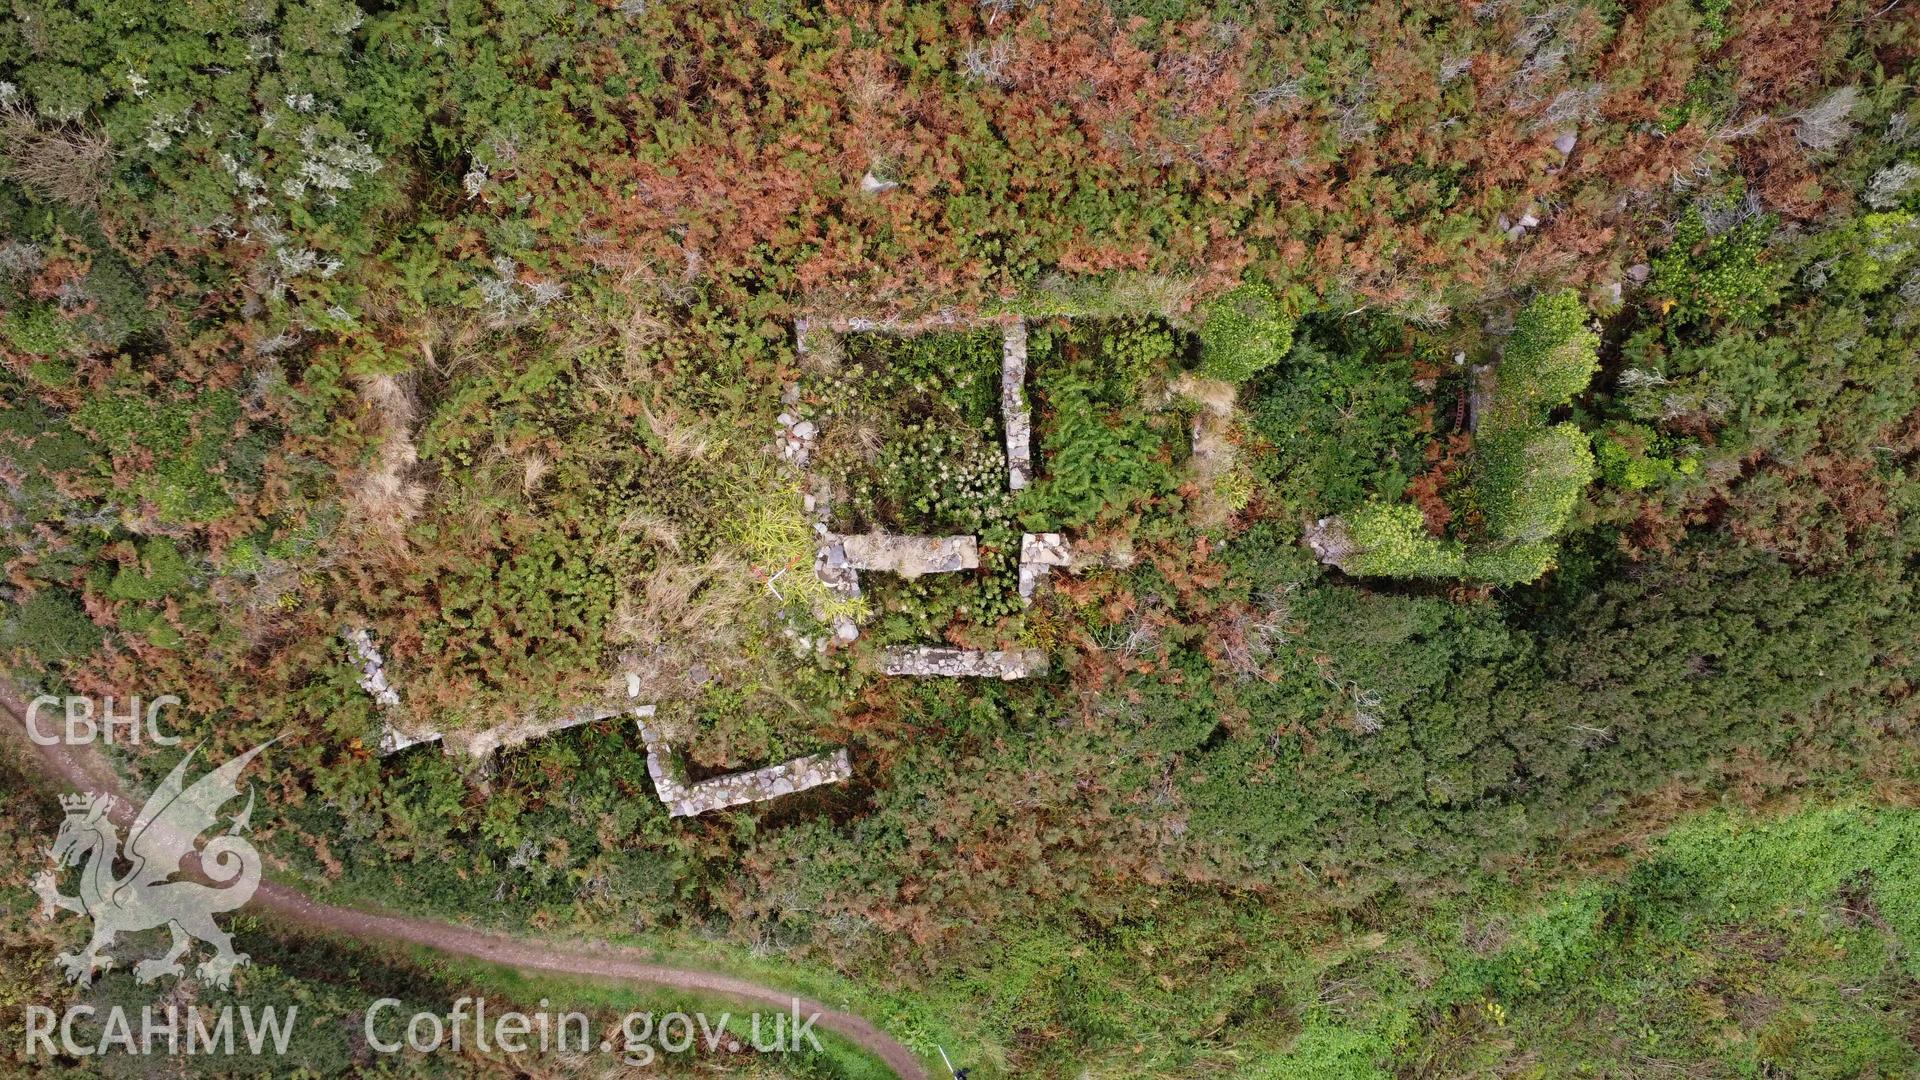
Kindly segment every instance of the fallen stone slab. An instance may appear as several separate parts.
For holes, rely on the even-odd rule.
[[[1472,366],[1469,373],[1468,430],[1476,433],[1480,423],[1491,407],[1495,390],[1494,366],[1489,364]]]
[[[900,676],[996,678],[1010,680],[1030,677],[1045,673],[1048,663],[1045,652],[1038,649],[1008,650],[972,650],[925,646],[919,647],[896,647],[883,650],[882,661],[884,674]]]
[[[854,534],[839,536],[838,543],[847,565],[856,570],[888,572],[907,578],[916,578],[924,574],[951,572],[974,569],[980,565],[976,539],[972,536],[923,537],[885,534]],[[830,562],[833,546],[830,541],[827,546]]]

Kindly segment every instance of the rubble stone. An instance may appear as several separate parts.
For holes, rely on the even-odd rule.
[[[1337,516],[1318,519],[1306,532],[1304,539],[1316,557],[1321,563],[1345,570],[1347,560],[1360,553],[1345,521]]]

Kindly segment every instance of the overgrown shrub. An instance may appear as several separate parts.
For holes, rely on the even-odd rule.
[[[1268,500],[1314,513],[1343,512],[1362,503],[1371,494],[1388,500],[1399,497],[1406,481],[1420,466],[1422,449],[1430,438],[1420,433],[1412,354],[1402,346],[1403,324],[1391,318],[1344,318],[1316,315],[1302,321],[1293,347],[1281,363],[1259,374],[1244,391],[1253,430],[1272,450],[1255,459],[1254,466],[1265,485]]]
[[[1207,303],[1200,322],[1201,370],[1206,376],[1238,383],[1279,362],[1292,346],[1294,321],[1269,286],[1248,283]]]
[[[1588,314],[1575,290],[1565,289],[1539,297],[1523,308],[1506,343],[1497,371],[1498,396],[1494,404],[1494,419],[1510,424],[1523,423],[1569,401],[1587,387],[1598,367],[1598,335],[1587,326]]]
[[[1521,428],[1499,432],[1476,443],[1474,497],[1490,538],[1499,542],[1533,543],[1549,539],[1564,528],[1581,493],[1595,476],[1595,463],[1587,436],[1572,424],[1564,423],[1541,429]]]
[[[44,357],[56,357],[68,351],[78,343],[78,337],[68,320],[62,316],[54,305],[47,303],[24,305],[9,313],[0,325],[0,331],[14,348],[23,352]]]
[[[1497,371],[1496,394],[1473,442],[1472,481],[1449,510],[1464,509],[1475,512],[1481,530],[1443,541],[1426,533],[1423,511],[1412,505],[1371,501],[1346,519],[1349,536],[1361,554],[1341,563],[1351,573],[1392,577],[1446,576],[1506,585],[1535,581],[1554,564],[1549,540],[1565,528],[1582,493],[1596,473],[1587,436],[1571,423],[1544,426],[1551,412],[1585,389],[1597,368],[1598,337],[1587,325],[1587,312],[1574,290],[1561,290],[1538,297],[1520,311]]]
[[[107,595],[116,600],[139,601],[159,600],[179,590],[188,580],[188,567],[177,546],[168,538],[156,538],[141,546],[139,565],[123,565],[106,588]]]
[[[1457,542],[1434,537],[1426,529],[1421,511],[1410,504],[1370,501],[1355,511],[1348,520],[1350,536],[1359,553],[1348,561],[1346,568],[1355,574],[1388,577],[1459,576],[1466,566],[1465,556]]]
[[[51,663],[71,660],[92,653],[104,640],[104,631],[87,617],[71,594],[62,590],[42,589],[12,610],[5,629],[6,645],[24,647],[39,660]]]
[[[93,397],[72,416],[75,425],[93,435],[115,455],[150,457],[151,467],[133,474],[132,483],[120,487],[110,461],[96,460],[96,469],[104,478],[116,480],[111,496],[132,507],[151,502],[162,520],[180,525],[216,521],[233,512],[235,503],[227,484],[244,485],[256,480],[266,437],[259,433],[236,438],[242,411],[238,395],[230,391],[212,391],[175,398],[150,396],[131,389]]]
[[[1164,327],[1122,324],[1076,324],[1063,335],[1036,334],[1029,348],[1043,412],[1040,424],[1040,479],[1022,495],[1017,508],[1033,528],[1074,528],[1102,518],[1113,518],[1145,500],[1172,490],[1178,481],[1171,464],[1172,445],[1162,417],[1145,415],[1138,396],[1147,373],[1170,359],[1173,342]]]

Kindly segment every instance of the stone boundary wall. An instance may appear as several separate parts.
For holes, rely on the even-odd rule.
[[[806,756],[775,765],[721,776],[690,785],[682,779],[685,767],[657,727],[648,722],[657,714],[656,705],[638,705],[626,711],[633,716],[647,751],[647,768],[661,802],[668,808],[669,817],[689,817],[733,806],[762,801],[848,779],[853,774],[847,749]]]
[[[547,721],[528,720],[469,732],[406,734],[389,725],[384,729],[379,751],[382,757],[421,743],[440,741],[444,754],[461,754],[486,762],[494,752],[590,723],[626,716],[634,717],[647,750],[647,767],[661,802],[668,807],[670,817],[688,817],[728,807],[770,799],[851,777],[851,758],[845,749],[802,757],[784,763],[718,777],[692,785],[680,780],[683,769],[674,752],[649,722],[658,709],[650,703],[619,709],[589,708]],[[343,635],[361,663],[361,684],[385,710],[397,706],[401,699],[383,674],[385,665],[375,642],[365,628],[348,628]],[[638,680],[629,675],[629,695],[638,695]]]

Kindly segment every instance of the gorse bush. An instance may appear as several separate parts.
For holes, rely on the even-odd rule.
[[[1588,437],[1572,424],[1564,423],[1549,427],[1507,429],[1476,442],[1474,500],[1491,540],[1526,544],[1547,540],[1564,529],[1582,492],[1595,477],[1595,464]]]
[[[1598,369],[1599,336],[1587,326],[1588,313],[1573,290],[1562,290],[1536,298],[1520,311],[1496,369],[1497,395],[1491,420],[1515,425],[1541,416],[1585,390]]]
[[[1201,372],[1209,377],[1240,383],[1279,362],[1292,347],[1294,321],[1269,286],[1249,283],[1208,302],[1200,317]]]

